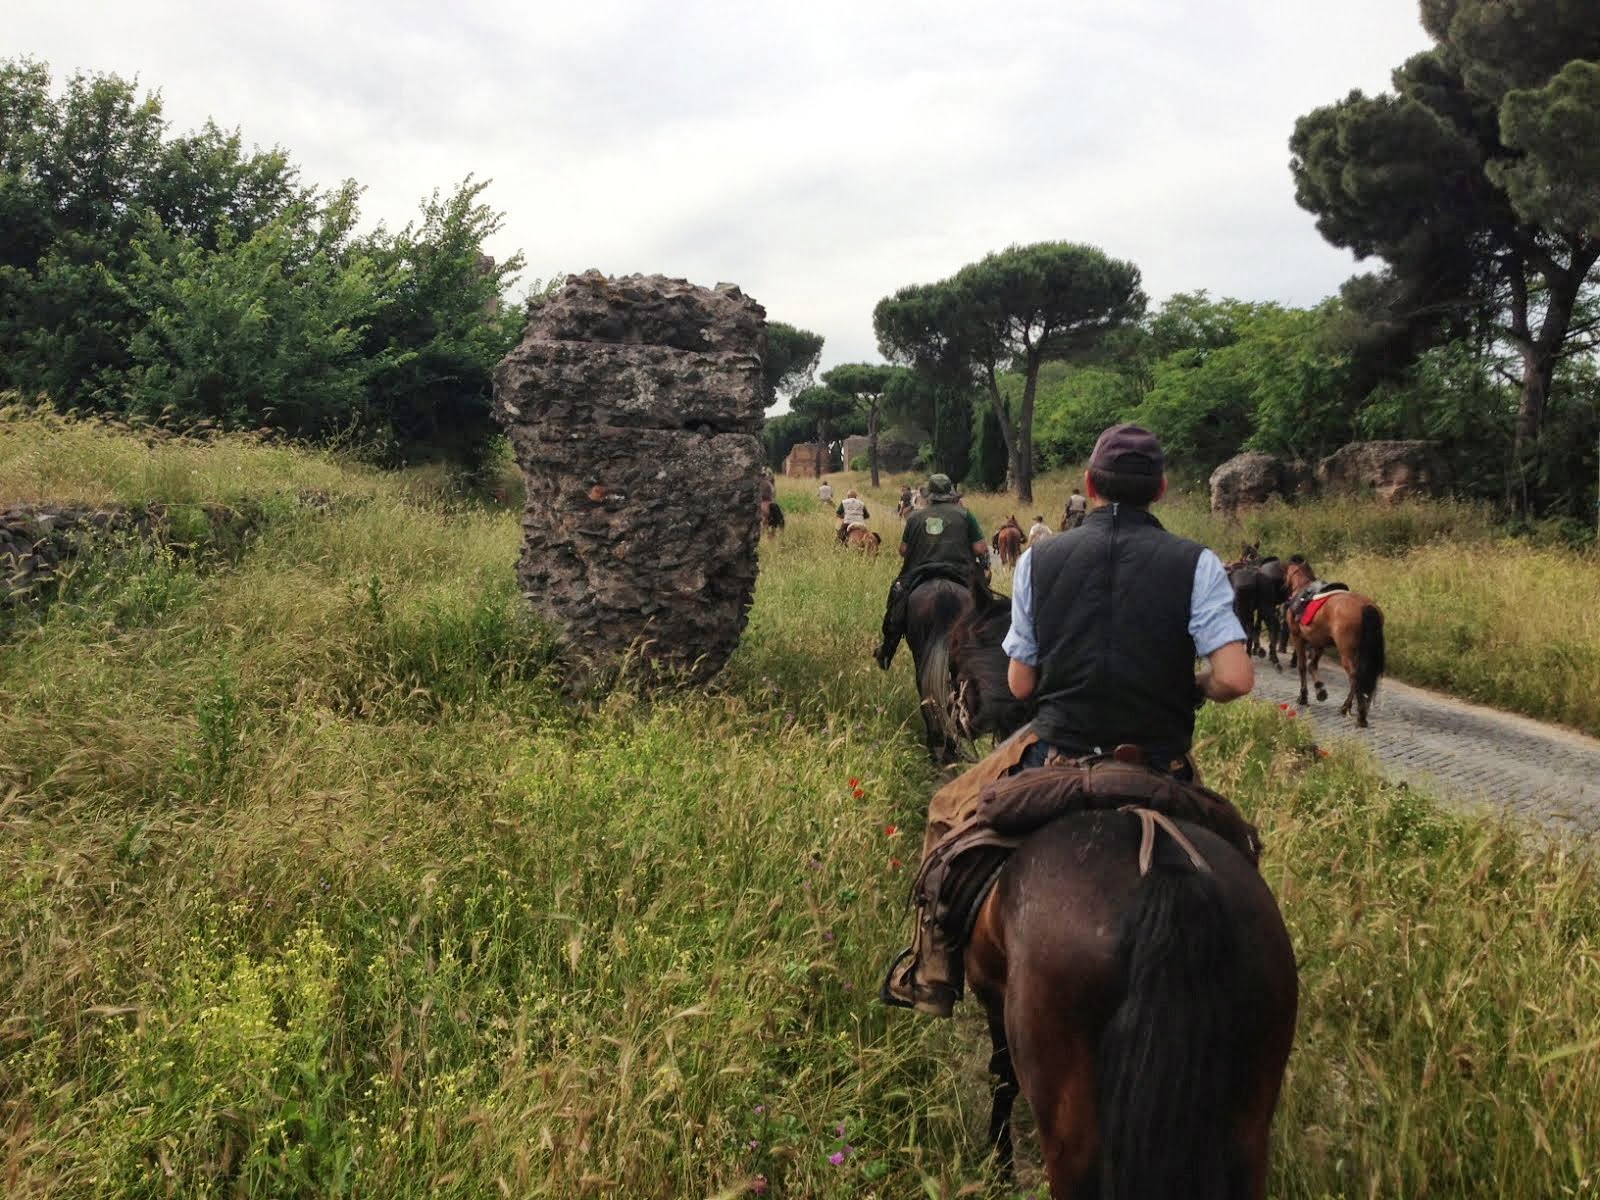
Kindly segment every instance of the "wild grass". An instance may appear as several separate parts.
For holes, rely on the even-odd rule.
[[[71,419],[15,402],[16,397],[0,393],[0,510],[20,505],[109,506],[262,503],[281,495],[317,492],[332,497],[368,497],[384,487],[377,474],[331,456],[236,435],[212,440],[143,433],[108,421]]]
[[[491,509],[433,508],[382,489],[365,505],[268,527],[239,564],[203,573],[184,561],[131,560],[0,642],[0,1188],[9,1197],[272,1195],[641,1197],[1006,1195],[983,1156],[985,1034],[969,1004],[953,1023],[888,1012],[875,1003],[877,980],[908,932],[905,890],[929,786],[907,666],[883,674],[867,659],[892,566],[835,551],[829,519],[786,483],[789,530],[764,546],[761,582],[744,645],[713,689],[644,703],[623,692],[578,709],[560,698],[554,664],[515,591],[516,515]],[[1267,871],[1294,934],[1302,972],[1301,1028],[1277,1125],[1274,1196],[1591,1195],[1600,1184],[1600,904],[1591,867],[1574,852],[1441,812],[1340,753],[1324,758],[1277,709],[1243,704],[1201,714],[1203,768],[1263,827]]]

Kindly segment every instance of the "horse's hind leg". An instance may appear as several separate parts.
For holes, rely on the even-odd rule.
[[[1357,663],[1354,656],[1341,646],[1339,650],[1341,666],[1347,676],[1349,684],[1347,695],[1340,710],[1341,715],[1348,716],[1357,700],[1358,676]],[[1365,724],[1365,707],[1363,703],[1360,724]]]
[[[1100,1134],[1095,1103],[1095,1066],[1093,1050],[1083,1036],[1064,1035],[1060,1027],[1061,1014],[1054,1001],[1041,998],[1040,1012],[1033,1018],[1049,1029],[1049,1036],[1028,1038],[1013,1019],[1007,1022],[1022,1092],[1027,1098],[1037,1123],[1051,1195],[1073,1199],[1095,1195],[1092,1178],[1097,1170]]]
[[[1294,657],[1299,676],[1300,688],[1298,696],[1298,702],[1302,707],[1308,705],[1307,678],[1307,670],[1308,662],[1307,645],[1303,638],[1297,635],[1294,640]]]
[[[989,1134],[989,1141],[998,1162],[1008,1180],[1011,1176],[1014,1160],[1014,1149],[1012,1131],[1012,1114],[1019,1085],[1007,1044],[1004,1020],[1003,1001],[984,998],[993,1050],[988,1069],[995,1078]]]
[[[1327,702],[1327,690],[1318,670],[1324,647],[1318,647],[1310,651],[1309,671],[1316,693],[1316,697],[1319,702]],[[1301,703],[1306,703],[1305,698],[1304,686],[1302,686]]]

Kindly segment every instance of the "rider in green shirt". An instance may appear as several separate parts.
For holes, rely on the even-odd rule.
[[[874,656],[881,668],[888,669],[904,632],[905,600],[918,584],[930,578],[949,578],[969,587],[987,564],[988,547],[976,517],[961,505],[949,476],[938,473],[930,477],[927,490],[928,506],[913,512],[906,522],[900,550],[903,561],[900,573],[891,587],[882,631],[884,639]]]

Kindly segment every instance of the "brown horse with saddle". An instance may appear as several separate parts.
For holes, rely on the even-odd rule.
[[[1225,799],[1199,785],[1190,751],[1196,704],[1247,695],[1254,676],[1221,561],[1198,544],[1167,533],[1147,508],[1165,492],[1162,452],[1153,434],[1121,424],[1101,434],[1084,487],[1095,507],[1081,526],[1041,542],[1016,573],[1008,633],[968,632],[976,615],[964,615],[950,632],[957,686],[994,699],[994,678],[1004,679],[1011,705],[1037,705],[1031,724],[933,796],[914,898],[919,912],[912,944],[892,965],[879,995],[887,1003],[945,1017],[968,986],[986,1009],[997,1077],[989,1134],[1002,1161],[1011,1158],[1011,1112],[1016,1094],[1025,1095],[1036,1119],[1053,1196],[1212,1200],[1265,1197],[1270,1126],[1293,1037],[1299,991],[1293,948],[1272,893],[1258,874],[1256,832]]]
[[[837,533],[838,542],[843,546],[860,551],[868,557],[875,558],[881,546],[881,535],[864,525],[841,523]]]
[[[997,530],[993,539],[997,556],[1001,564],[1009,568],[1014,568],[1021,555],[1025,538],[1023,530],[1014,515],[1008,517],[1006,523]]]
[[[1358,727],[1367,727],[1370,705],[1386,663],[1383,612],[1370,598],[1345,588],[1343,584],[1319,585],[1309,563],[1300,558],[1290,562],[1285,575],[1293,599],[1287,624],[1300,678],[1299,704],[1308,704],[1307,677],[1309,671],[1319,701],[1327,700],[1327,691],[1317,670],[1322,654],[1328,647],[1336,648],[1350,685],[1340,713],[1348,716],[1354,705]]]
[[[1011,775],[1035,737],[1026,729],[947,788],[964,790],[966,803],[954,825],[929,833],[930,850],[916,884],[921,911],[962,954],[964,981],[985,1008],[993,1049],[989,1068],[996,1077],[988,1138],[1003,1166],[1012,1159],[1011,1113],[1017,1094],[1025,1095],[1036,1119],[1053,1196],[1265,1198],[1270,1126],[1293,1037],[1299,992],[1293,947],[1272,894],[1259,875],[1257,833],[1225,799],[1196,784],[1151,770],[1133,745],[1091,759],[1057,760]]]

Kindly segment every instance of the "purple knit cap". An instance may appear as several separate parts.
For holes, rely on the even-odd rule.
[[[1163,453],[1157,438],[1144,428],[1131,424],[1118,424],[1105,430],[1098,439],[1089,461],[1090,468],[1127,475],[1160,476],[1164,469]]]

